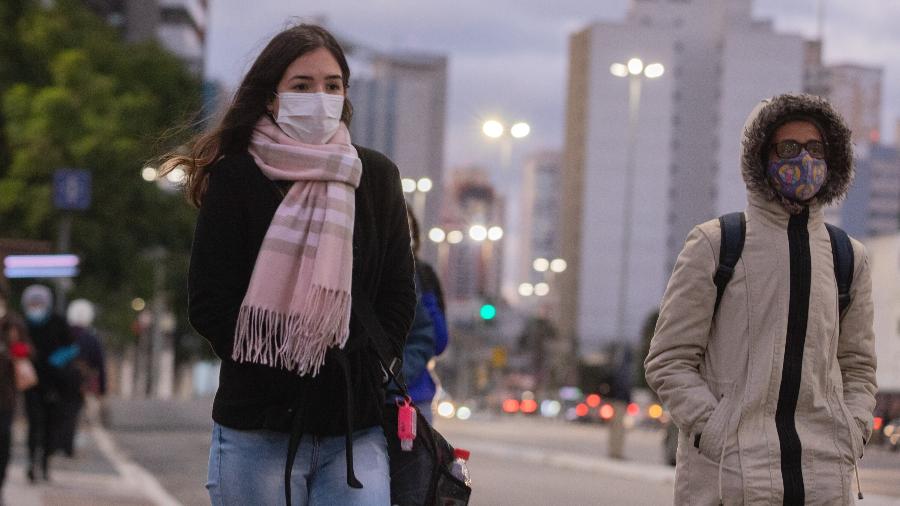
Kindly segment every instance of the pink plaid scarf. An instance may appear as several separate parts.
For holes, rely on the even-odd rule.
[[[274,216],[263,241],[238,318],[232,358],[238,362],[248,362],[286,368],[301,375],[316,376],[330,346],[344,347],[349,335],[353,251],[352,246],[355,206],[355,190],[360,182],[362,167],[355,148],[351,145],[349,132],[343,123],[328,145],[310,145],[298,142],[286,134],[266,115],[256,126],[248,150],[264,174],[273,181],[294,181]]]

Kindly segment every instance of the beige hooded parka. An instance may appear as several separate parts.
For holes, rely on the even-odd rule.
[[[704,223],[691,230],[668,283],[650,350],[645,362],[647,380],[671,414],[680,431],[676,468],[675,505],[747,504],[758,505],[792,504],[841,505],[853,503],[852,480],[856,463],[872,430],[876,385],[870,270],[864,245],[852,239],[855,260],[850,306],[840,320],[830,238],[824,223],[823,206],[845,196],[853,175],[850,132],[826,100],[807,95],[783,95],[762,102],[749,117],[744,129],[742,171],[748,190],[745,245],[717,312],[713,312],[717,293],[712,279],[718,264],[721,233],[718,219]],[[775,129],[787,120],[809,117],[817,123],[826,143],[828,174],[824,186],[804,213],[791,215],[766,179],[766,155]]]

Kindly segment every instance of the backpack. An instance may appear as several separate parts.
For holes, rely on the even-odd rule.
[[[717,296],[714,311],[717,311],[726,287],[734,272],[734,268],[742,253],[746,231],[746,219],[743,212],[725,214],[719,218],[721,234],[719,265],[714,276],[714,282],[717,289]],[[849,236],[841,228],[826,223],[831,243],[833,256],[834,272],[838,288],[839,314],[841,319],[851,302],[850,290],[852,285],[854,265],[854,257],[852,245]]]

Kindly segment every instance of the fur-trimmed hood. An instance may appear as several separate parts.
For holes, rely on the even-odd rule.
[[[743,178],[749,191],[771,201],[779,198],[777,192],[767,180],[766,171],[768,146],[777,127],[789,120],[807,118],[818,124],[826,144],[826,154],[827,174],[825,183],[814,199],[817,203],[825,205],[841,201],[846,195],[854,176],[853,153],[850,130],[835,109],[825,100],[817,96],[805,94],[783,94],[760,102],[751,113],[744,125],[741,162]]]

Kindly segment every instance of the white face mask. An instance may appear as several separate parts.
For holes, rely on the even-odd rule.
[[[308,144],[325,144],[333,137],[339,126],[344,104],[344,96],[322,93],[278,93],[279,104],[276,122],[285,133],[297,141]]]

